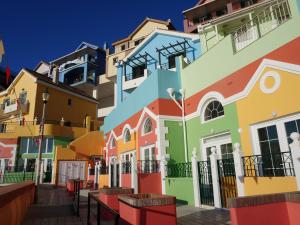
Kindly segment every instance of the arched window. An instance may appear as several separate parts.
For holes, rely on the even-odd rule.
[[[130,132],[128,128],[126,128],[124,132],[124,136],[122,137],[124,137],[124,141],[125,143],[130,141],[131,140],[131,136]]]
[[[143,130],[143,134],[146,134],[151,132],[153,128],[152,126],[152,122],[150,118],[147,118],[144,123]]]
[[[224,115],[224,109],[220,101],[214,100],[209,103],[205,109],[204,114],[204,121],[207,121]]]
[[[116,142],[115,138],[113,138],[111,139],[110,148],[112,148],[116,147]]]

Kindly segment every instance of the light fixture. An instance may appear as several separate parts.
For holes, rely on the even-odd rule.
[[[46,88],[42,94],[42,97],[43,101],[45,104],[49,101],[50,95],[48,91],[48,88]]]
[[[167,90],[166,90],[170,96],[173,96],[174,94],[174,88],[167,88]]]

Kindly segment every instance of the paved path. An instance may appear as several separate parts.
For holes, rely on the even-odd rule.
[[[74,214],[71,196],[67,192],[64,188],[54,188],[49,185],[43,185],[40,191],[39,197],[39,203],[31,206],[22,224],[23,225],[86,225],[87,201],[87,192],[85,191],[82,192],[80,208],[80,217],[78,217]],[[229,210],[221,210],[197,208],[189,206],[183,205],[177,206],[178,225],[230,225]]]

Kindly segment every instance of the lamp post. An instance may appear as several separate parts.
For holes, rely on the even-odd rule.
[[[182,113],[183,132],[184,140],[184,144],[185,160],[186,164],[188,162],[188,158],[187,143],[186,129],[185,112],[185,107],[184,103],[185,97],[185,91],[184,89],[180,89],[179,91],[181,95],[181,104],[176,100],[175,96],[175,92],[174,88],[169,88],[166,90],[170,97],[180,109]]]
[[[46,105],[49,100],[50,96],[47,87],[42,94],[43,106],[42,116],[40,124],[40,128],[39,145],[38,151],[37,166],[37,171],[35,184],[36,188],[35,193],[35,201],[37,204],[38,200],[38,193],[39,189],[41,168],[42,160],[42,144],[44,132],[45,113],[46,109]]]

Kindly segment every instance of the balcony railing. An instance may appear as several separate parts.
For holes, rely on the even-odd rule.
[[[268,177],[291,176],[295,176],[295,174],[292,157],[291,152],[287,151],[289,152],[283,152],[275,154],[259,155],[248,156],[242,157],[244,170],[244,176],[247,177]]]
[[[168,177],[192,177],[192,167],[191,162],[186,162],[188,163],[184,163],[168,164],[167,167]]]
[[[144,174],[155,173],[159,173],[160,171],[160,161],[156,160],[139,160],[137,163],[138,172]]]
[[[251,20],[244,24],[235,31],[232,34],[235,50],[237,52],[243,49],[262,37],[282,24],[291,18],[291,14],[289,5],[287,0],[273,0],[270,5],[260,12],[253,18]]]
[[[11,100],[9,105],[5,104],[1,104],[0,107],[0,119],[2,119],[10,117],[10,116],[20,114],[20,110],[22,113],[23,114],[28,113],[29,109],[29,101],[25,101],[24,103],[19,102],[15,99],[13,100]]]

